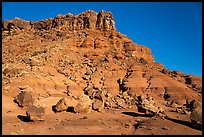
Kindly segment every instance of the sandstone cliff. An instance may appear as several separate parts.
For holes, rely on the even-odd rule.
[[[77,15],[69,14],[63,15],[59,14],[55,18],[51,18],[35,22],[31,21],[27,21],[17,18],[13,20],[5,20],[2,25],[2,95],[12,97],[17,95],[19,91],[19,86],[28,86],[32,88],[32,94],[33,98],[37,99],[37,105],[50,99],[52,99],[51,103],[58,101],[59,97],[67,97],[73,107],[78,112],[104,111],[104,109],[117,108],[129,108],[136,107],[139,96],[153,97],[156,104],[167,112],[173,103],[177,105],[177,109],[181,109],[181,105],[187,105],[185,103],[193,100],[202,101],[202,78],[165,68],[164,65],[154,61],[154,57],[148,47],[132,42],[131,39],[122,34],[116,30],[113,15],[109,12],[102,11],[98,13],[94,11],[89,10]],[[47,109],[51,108],[50,102],[47,102]],[[182,111],[187,110],[182,107]],[[59,102],[57,106],[61,107]],[[78,106],[76,102],[79,102]]]
[[[108,47],[111,45],[116,48],[122,50],[131,56],[135,56],[138,58],[143,58],[147,60],[152,62],[154,57],[152,55],[150,49],[144,46],[137,44],[133,43],[130,39],[116,31],[115,24],[112,14],[109,12],[102,11],[98,13],[92,10],[88,10],[78,15],[68,14],[64,15],[58,14],[55,18],[51,18],[35,22],[31,21],[25,21],[19,18],[14,18],[16,19],[10,21],[6,20],[3,23],[2,28],[3,32],[8,31],[12,33],[17,33],[22,31],[38,33],[44,37],[49,39],[52,37],[54,40],[58,36],[67,38],[70,34],[75,33],[73,34],[79,42],[78,42],[76,46],[86,47],[91,48],[101,48]],[[79,36],[75,36],[77,32]],[[90,39],[89,34],[91,37]]]

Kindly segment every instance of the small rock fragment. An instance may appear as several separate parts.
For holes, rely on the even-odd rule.
[[[169,128],[167,127],[162,127],[163,130],[169,130]]]
[[[88,119],[88,117],[86,116],[84,116],[80,119]]]

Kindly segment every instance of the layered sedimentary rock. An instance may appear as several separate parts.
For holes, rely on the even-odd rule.
[[[90,10],[89,10],[77,15],[71,14],[67,14],[65,15],[59,14],[54,18],[50,18],[48,19],[35,22],[31,21],[25,21],[19,18],[15,18],[15,19],[10,21],[6,20],[3,23],[3,28],[4,30],[8,30],[14,28],[14,27],[27,30],[32,28],[36,30],[46,30],[53,29],[68,30],[72,30],[76,31],[86,29],[95,29],[107,31],[108,30],[116,30],[115,25],[114,19],[113,18],[112,13],[102,11],[98,13],[94,11]]]
[[[70,14],[63,15],[59,14],[55,18],[51,18],[35,22],[31,21],[27,21],[17,18],[13,20],[3,22],[2,29],[2,85],[3,93],[9,96],[14,95],[18,95],[18,90],[19,86],[29,85],[32,89],[32,98],[38,98],[37,103],[44,99],[58,97],[52,105],[56,105],[58,111],[65,111],[70,107],[74,107],[73,111],[79,113],[88,113],[94,111],[104,112],[105,109],[118,108],[134,108],[138,102],[137,97],[143,95],[154,98],[154,105],[158,108],[163,108],[165,111],[175,104],[179,106],[186,105],[186,102],[194,100],[202,101],[202,78],[173,70],[168,70],[164,65],[154,61],[154,57],[148,47],[132,42],[131,39],[116,30],[113,15],[109,12],[102,11],[98,13],[94,11],[88,10],[78,15]],[[70,97],[67,103],[63,98]]]
[[[54,18],[50,18],[45,20],[41,20],[36,22],[30,21],[25,21],[19,18],[15,18],[14,20],[3,20],[2,31],[8,31],[11,33],[16,33],[20,30],[33,32],[40,32],[39,35],[49,39],[56,39],[55,35],[61,37],[68,36],[67,32],[72,33],[76,31],[81,38],[76,41],[81,41],[79,46],[78,43],[76,46],[91,48],[104,48],[109,47],[110,44],[123,50],[131,56],[134,56],[138,58],[143,58],[149,61],[153,61],[154,59],[149,48],[143,46],[138,44],[133,43],[130,39],[121,34],[116,31],[115,22],[111,12],[100,11],[99,13],[89,10],[78,15],[70,14],[70,13],[65,15],[59,14]]]

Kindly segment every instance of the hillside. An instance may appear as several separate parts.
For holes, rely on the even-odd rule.
[[[103,11],[98,13],[92,10],[88,10],[78,15],[70,14],[63,15],[59,14],[55,18],[51,18],[35,22],[31,21],[27,21],[17,18],[10,20],[5,20],[2,25],[2,122],[3,134],[202,134],[202,132],[191,125],[190,117],[191,113],[189,105],[194,100],[202,105],[202,78],[174,70],[168,70],[164,65],[154,61],[154,58],[149,47],[134,43],[131,39],[117,31],[112,13]],[[29,91],[33,99],[34,105],[43,107],[46,112],[42,121],[25,122],[27,109],[28,106],[19,107],[19,102],[15,103],[13,100],[22,90]],[[140,103],[144,100],[148,100],[147,108],[143,106],[144,112],[139,111]],[[30,101],[26,97],[20,101]],[[55,110],[60,112],[54,112],[53,108],[56,104]],[[139,129],[137,125],[142,125]],[[61,98],[65,99],[58,102]]]

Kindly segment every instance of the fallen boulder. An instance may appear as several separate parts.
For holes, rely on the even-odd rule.
[[[63,98],[59,100],[55,106],[55,111],[58,112],[64,111],[67,110],[68,107],[67,100],[66,98]]]
[[[90,113],[92,110],[92,101],[89,97],[88,95],[83,94],[80,99],[79,102],[76,106],[75,108],[74,106],[74,112],[77,113]]]
[[[24,90],[23,90],[15,97],[14,98],[14,102],[15,102],[21,107],[26,107],[30,104],[33,104],[34,102],[34,100],[31,94],[31,92],[28,92]]]
[[[191,122],[194,128],[201,129],[202,129],[202,103],[201,103],[197,101],[193,101],[192,106],[192,111],[190,117]]]
[[[105,111],[104,110],[105,95],[104,94],[102,91],[98,91],[94,93],[93,100],[93,108],[92,106],[93,110],[95,110],[101,112]]]
[[[29,120],[34,121],[40,121],[44,120],[45,109],[42,107],[38,107],[34,105],[30,105],[27,107],[26,114]]]

